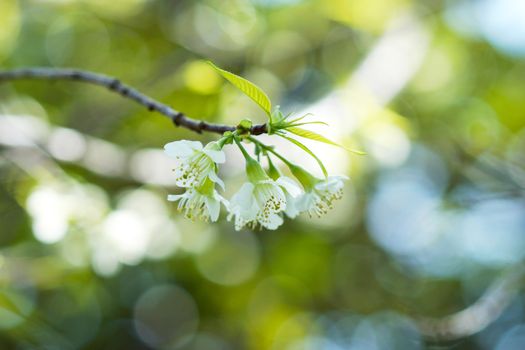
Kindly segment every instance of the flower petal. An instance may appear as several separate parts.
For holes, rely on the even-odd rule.
[[[265,226],[267,229],[274,230],[278,228],[283,223],[283,219],[280,215],[276,214],[273,214],[269,216],[269,219]]]
[[[311,192],[307,192],[301,196],[296,200],[295,205],[298,211],[302,212],[307,211],[315,204],[315,196],[316,195]]]
[[[259,208],[253,194],[254,185],[249,182],[243,184],[239,191],[233,196],[230,202],[229,209],[233,215],[242,216],[245,221],[250,221],[255,219],[259,210]]]
[[[299,186],[295,181],[290,178],[285,176],[280,176],[276,181],[276,183],[285,189],[292,197],[296,197],[300,195],[302,192],[301,188]]]
[[[344,187],[344,182],[342,181],[348,180],[348,177],[341,175],[338,175],[334,176],[330,176],[326,179],[319,182],[315,185],[315,188],[321,190],[328,190],[332,192],[335,192]]]
[[[285,213],[289,218],[293,219],[298,216],[300,212],[297,206],[297,202],[300,201],[301,196],[298,196],[294,198],[290,196],[286,196],[286,202],[287,200],[286,206]]]
[[[167,196],[167,200],[170,201],[176,201],[184,197],[185,195],[186,194],[177,195],[173,195],[171,194]]]
[[[226,207],[228,208],[230,204],[228,200],[223,197],[215,191],[215,195],[214,195],[216,199]]]
[[[215,171],[210,171],[210,172],[208,175],[208,176],[210,179],[212,181],[218,184],[224,192],[225,186],[225,185],[222,179],[220,179]]]
[[[226,158],[224,151],[220,150],[216,150],[204,149],[203,152],[211,158],[214,162],[219,164],[225,162]]]
[[[208,211],[210,215],[210,220],[213,222],[217,221],[220,211],[220,204],[219,200],[210,197],[206,199],[206,204]]]
[[[254,200],[252,195],[254,187],[254,186],[251,182],[247,182],[245,183],[244,183],[236,194],[234,194],[230,202],[235,205],[243,206],[245,207]]]
[[[197,141],[180,140],[178,141],[170,142],[164,146],[165,154],[171,157],[176,158],[186,158],[192,155],[196,151],[200,151],[203,147],[201,142]]]

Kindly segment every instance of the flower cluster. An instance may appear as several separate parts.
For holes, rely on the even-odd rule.
[[[228,220],[234,220],[236,231],[246,227],[252,228],[261,227],[273,230],[278,228],[283,222],[283,216],[294,218],[301,213],[320,216],[332,208],[334,200],[342,198],[345,176],[329,176],[321,160],[295,137],[305,138],[332,145],[342,147],[333,141],[313,131],[301,127],[310,124],[327,124],[321,121],[305,121],[306,115],[297,118],[282,114],[278,107],[272,111],[272,104],[268,97],[258,86],[243,78],[222,69],[209,62],[218,73],[250,98],[267,114],[268,122],[264,125],[266,133],[281,137],[299,147],[315,159],[324,173],[324,179],[317,178],[299,166],[292,163],[269,146],[263,143],[250,134],[254,129],[250,120],[244,120],[239,123],[234,131],[227,131],[219,141],[210,143],[204,147],[200,142],[182,140],[169,143],[165,147],[165,153],[179,161],[175,170],[176,184],[186,190],[183,194],[167,196],[169,201],[178,201],[178,208],[186,217],[217,221],[222,203],[228,211]],[[247,179],[230,201],[223,198],[215,188],[216,184],[224,190],[224,182],[217,176],[218,165],[225,162],[224,145],[235,143],[245,158]],[[297,181],[282,175],[272,162],[272,156],[280,159],[290,170]],[[255,146],[256,160],[243,148],[242,141],[252,142]],[[268,159],[268,169],[264,169],[258,161],[261,156]]]
[[[178,210],[188,218],[214,222],[218,220],[221,204],[228,210],[228,220],[234,220],[236,231],[247,227],[253,229],[260,227],[272,230],[276,229],[282,224],[284,215],[294,218],[301,213],[320,216],[332,208],[333,201],[341,198],[345,176],[331,176],[321,179],[315,177],[302,168],[286,160],[271,148],[253,139],[268,159],[269,168],[265,170],[262,165],[246,152],[237,134],[231,134],[216,142],[211,142],[204,147],[200,142],[182,140],[169,143],[164,147],[166,154],[178,161],[174,170],[177,186],[185,189],[185,193],[178,195],[168,195],[168,201],[178,201]],[[229,201],[222,197],[216,190],[216,184],[224,191],[224,184],[217,174],[219,164],[225,163],[225,154],[222,149],[226,143],[236,142],[245,159],[247,180]],[[284,161],[298,181],[282,175],[271,161],[270,152]]]
[[[178,163],[174,171],[176,178],[176,185],[186,189],[186,192],[181,195],[168,195],[168,201],[178,201],[178,209],[188,218],[192,219],[196,218],[207,221],[216,221],[219,216],[221,203],[227,203],[226,199],[219,195],[215,188],[216,183],[224,189],[224,184],[217,174],[218,164],[225,162],[225,155],[221,148],[216,142],[211,142],[204,148],[200,142],[182,140],[168,143],[164,148],[166,154],[176,159]]]

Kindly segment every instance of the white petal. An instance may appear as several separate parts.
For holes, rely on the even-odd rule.
[[[235,219],[235,230],[238,231],[239,231],[244,228],[244,227],[249,221],[244,220],[242,217],[237,215]],[[229,219],[231,218],[230,216]]]
[[[349,177],[342,175],[337,175],[335,176],[329,176],[326,181],[330,184],[339,184],[343,185],[344,181],[350,180],[349,179]]]
[[[176,201],[184,197],[184,194],[180,195],[171,195],[171,194],[167,196],[167,200],[170,201]]]
[[[283,222],[283,220],[281,216],[277,214],[273,214],[269,216],[269,220],[267,224],[265,226],[267,229],[274,230],[278,228]]]
[[[296,197],[300,195],[302,192],[301,188],[299,187],[295,181],[288,177],[284,176],[282,176],[276,180],[276,183],[283,187],[292,197]]]
[[[246,221],[250,221],[255,219],[259,210],[257,203],[253,194],[254,185],[249,182],[244,183],[240,190],[233,196],[230,202],[229,210],[235,215],[240,216]]]
[[[348,180],[348,177],[340,175],[338,176],[329,176],[327,179],[320,182],[315,185],[315,188],[321,190],[328,190],[332,192],[335,192],[344,187],[344,180]]]
[[[241,207],[245,207],[250,206],[250,205],[253,200],[253,192],[254,186],[251,182],[248,182],[244,183],[236,194],[235,193],[230,201],[232,205],[237,205]]]
[[[251,201],[250,205],[246,207],[240,208],[240,211],[238,211],[238,215],[242,216],[242,218],[246,221],[251,221],[255,220],[260,209],[258,206],[256,201]]]
[[[219,185],[222,189],[223,190],[225,189],[225,185],[223,181],[218,176],[215,172],[216,171],[211,171],[208,175],[208,176],[210,179],[211,180]]]
[[[313,193],[309,192],[307,192],[298,198],[295,203],[296,208],[301,212],[308,211],[310,208],[315,202],[315,198]]]
[[[215,190],[214,197],[216,199],[226,207],[228,208],[230,204],[228,200],[223,197],[216,191]]]
[[[170,157],[179,158],[186,158],[192,155],[196,151],[200,151],[203,147],[201,142],[197,141],[180,140],[178,141],[170,142],[164,146],[165,153]]]
[[[300,212],[297,207],[297,202],[300,198],[299,196],[295,198],[293,198],[289,196],[287,196],[287,201],[286,205],[285,214],[292,219],[293,219],[298,216]]]
[[[225,153],[221,150],[214,150],[204,149],[203,153],[204,152],[207,155],[216,163],[221,164],[219,163],[224,163],[226,159]]]
[[[208,211],[210,215],[210,220],[213,222],[217,221],[220,211],[220,201],[214,198],[207,198],[206,200],[206,204]]]
[[[196,151],[201,151],[203,150],[203,146],[201,142],[199,141],[180,140],[181,143],[186,145],[188,147]]]

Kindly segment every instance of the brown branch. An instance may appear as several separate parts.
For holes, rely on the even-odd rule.
[[[104,75],[76,69],[71,69],[36,67],[27,68],[4,71],[0,71],[0,82],[19,80],[68,80],[88,83],[104,87],[144,106],[150,111],[155,111],[169,118],[176,125],[200,133],[204,131],[222,134],[227,131],[232,131],[237,130],[235,126],[216,124],[190,118],[183,113],[172,108],[140,92],[134,88],[123,83],[118,79]],[[252,127],[250,131],[252,135],[259,135],[267,132],[266,124],[259,124]]]

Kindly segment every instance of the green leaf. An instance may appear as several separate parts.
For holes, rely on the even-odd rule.
[[[268,115],[271,119],[271,104],[270,100],[264,91],[254,84],[246,79],[229,72],[218,67],[210,61],[207,62],[222,76],[249,97],[261,107]]]
[[[325,177],[329,176],[328,175],[327,171],[324,165],[320,159],[308,148],[303,144],[297,140],[279,133],[278,135],[287,140],[293,143],[302,149],[315,159],[320,167]]]
[[[290,121],[288,122],[291,124],[297,123],[298,122],[309,116],[314,115],[311,113],[306,113],[306,114],[302,116],[297,118]],[[288,117],[291,115],[286,116]]]
[[[289,127],[295,127],[304,125],[317,124],[323,125],[326,126],[330,126],[326,123],[321,121],[313,121],[309,122],[293,123],[289,124]]]
[[[312,131],[296,127],[289,127],[285,130],[299,136],[320,142],[321,142],[339,147],[340,147],[350,152],[361,155],[364,155],[365,153],[360,151],[349,149],[323,136]]]

